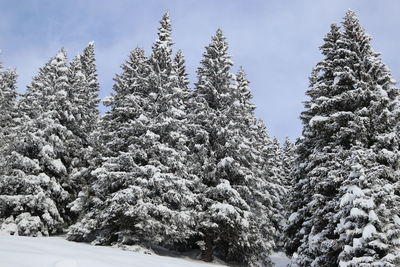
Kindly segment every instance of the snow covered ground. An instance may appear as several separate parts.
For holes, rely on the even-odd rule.
[[[212,267],[222,266],[222,265],[206,263],[186,258],[170,257],[144,254],[139,252],[125,251],[117,248],[93,246],[86,244],[66,241],[60,237],[37,237],[39,238],[0,235],[0,266],[3,267],[153,267],[177,267],[181,266]],[[277,267],[283,267],[289,262],[283,255],[277,254],[272,257]]]

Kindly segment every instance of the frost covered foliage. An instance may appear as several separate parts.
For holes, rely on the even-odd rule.
[[[279,205],[279,189],[272,176],[267,176],[267,158],[264,154],[264,148],[271,142],[266,135],[265,128],[261,128],[254,115],[254,105],[250,102],[252,98],[243,69],[235,76],[229,71],[233,64],[227,52],[228,46],[221,30],[218,30],[211,43],[206,48],[198,73],[198,80],[192,101],[193,109],[190,115],[191,121],[197,128],[192,137],[193,145],[192,171],[201,179],[202,188],[199,197],[201,210],[196,214],[197,228],[199,235],[198,243],[202,251],[203,260],[210,261],[214,254],[225,260],[250,265],[270,264],[268,254],[273,246],[273,233],[275,229],[272,222],[274,216],[280,214],[272,211],[273,203]]]
[[[282,182],[284,186],[288,189],[290,189],[292,185],[292,178],[291,176],[296,156],[295,148],[296,149],[294,142],[293,144],[287,136],[280,150],[282,166],[281,164],[281,170],[284,177]]]
[[[78,192],[82,196],[87,195],[90,182],[96,179],[91,175],[91,171],[96,167],[101,149],[98,140],[98,131],[99,115],[97,107],[99,102],[98,96],[99,88],[99,84],[97,80],[97,73],[95,61],[94,47],[94,43],[90,42],[81,55],[77,55],[69,65],[68,73],[69,93],[68,97],[71,102],[71,113],[67,125],[68,129],[72,132],[74,137],[68,144],[68,151],[72,159],[68,171],[70,182],[72,187],[73,199],[76,199]],[[80,200],[70,204],[69,206],[74,216],[78,216],[81,210]]]
[[[193,234],[192,226],[194,223],[192,214],[197,199],[193,197],[196,180],[187,170],[187,157],[188,153],[186,131],[186,103],[189,96],[185,71],[182,65],[184,61],[180,52],[173,61],[172,56],[171,26],[168,13],[162,18],[157,39],[153,46],[152,53],[149,57],[145,56],[143,50],[138,48],[132,51],[127,61],[122,66],[122,73],[116,76],[114,88],[116,93],[106,100],[105,104],[112,109],[102,119],[101,140],[105,146],[101,166],[91,173],[98,178],[89,189],[94,196],[83,204],[84,213],[82,219],[70,229],[69,239],[78,240],[93,241],[98,244],[112,244],[110,243],[172,246],[176,244],[184,244]]]
[[[295,186],[292,192],[291,207],[292,211],[286,231],[287,237],[286,249],[289,254],[297,253],[291,266],[396,266],[400,265],[399,242],[400,232],[398,182],[398,137],[396,133],[398,121],[398,90],[394,86],[394,82],[388,69],[382,62],[378,53],[374,52],[370,45],[370,38],[361,27],[355,14],[349,10],[344,18],[342,31],[337,25],[332,25],[321,48],[324,59],[318,63],[310,78],[310,89],[306,92],[310,99],[305,105],[305,111],[300,115],[304,125],[303,136],[299,139],[297,150],[298,156],[294,173]]]
[[[194,93],[190,90],[182,52],[178,51],[173,59],[170,17],[165,14],[150,56],[146,56],[141,48],[134,49],[122,67],[122,73],[116,76],[113,95],[104,101],[110,109],[101,120],[99,132],[102,152],[95,161],[99,165],[90,173],[93,178],[87,190],[83,190],[71,206],[82,214],[79,221],[70,228],[68,236],[69,240],[88,241],[98,244],[138,244],[146,246],[160,246],[179,250],[201,248],[204,260],[212,260],[214,254],[224,260],[253,266],[270,265],[269,254],[275,246],[274,241],[280,230],[283,217],[283,207],[280,203],[286,187],[279,181],[282,177],[281,164],[273,165],[279,148],[270,140],[262,123],[255,118],[248,82],[242,69],[235,75],[229,71],[232,65],[223,33],[219,29],[206,50],[198,72],[198,82]]]
[[[74,177],[83,176],[77,172],[88,165],[86,158],[91,144],[89,137],[92,130],[87,128],[96,126],[98,113],[94,104],[88,104],[96,101],[97,95],[93,94],[87,97],[89,85],[86,78],[93,74],[87,74],[81,64],[81,57],[77,57],[68,67],[66,52],[62,49],[56,56],[49,60],[34,79],[19,103],[15,103],[15,91],[14,94],[14,109],[18,111],[11,134],[7,138],[8,149],[3,150],[1,160],[3,166],[0,181],[0,216],[2,223],[2,228],[10,229],[14,232],[21,235],[46,235],[58,233],[74,220],[74,216],[67,205],[75,198],[83,183]],[[9,118],[16,112],[10,111]],[[12,77],[10,72],[7,77]]]
[[[60,232],[67,218],[66,204],[69,199],[69,194],[64,188],[67,183],[67,170],[64,164],[67,159],[65,151],[65,141],[71,136],[62,121],[67,119],[65,108],[68,88],[67,77],[66,55],[63,49],[43,67],[33,81],[19,105],[19,109],[23,112],[21,122],[11,140],[14,149],[4,156],[7,164],[6,172],[0,177],[0,218],[3,218],[2,227],[10,227],[6,225],[14,225],[15,231],[22,235],[45,235]]]
[[[15,131],[15,127],[17,126],[19,117],[17,106],[16,80],[17,76],[14,70],[3,70],[0,63],[0,110],[2,111],[0,115],[0,173],[5,170],[6,166],[4,159],[4,157],[11,148],[10,145],[10,139],[12,135]]]
[[[141,48],[134,49],[121,67],[123,71],[115,77],[114,94],[103,101],[110,109],[101,119],[97,110],[99,86],[96,71],[94,44],[90,42],[82,53],[69,62],[63,48],[43,66],[19,101],[15,90],[16,76],[14,71],[0,71],[0,219],[0,230],[13,234],[35,236],[63,233],[68,227],[68,239],[104,245],[117,244],[127,245],[131,244],[177,250],[200,249],[204,260],[210,261],[217,257],[228,262],[249,266],[271,266],[269,253],[280,247],[285,210],[284,202],[289,185],[287,171],[290,167],[292,150],[289,144],[282,150],[277,140],[271,140],[263,123],[256,119],[249,84],[244,71],[241,67],[235,76],[231,71],[233,64],[228,53],[228,44],[219,29],[203,55],[194,92],[190,89],[183,52],[172,53],[171,25],[168,12],[163,16],[156,40],[148,57]]]

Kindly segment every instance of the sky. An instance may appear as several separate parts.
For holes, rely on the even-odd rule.
[[[287,136],[294,140],[301,135],[302,125],[299,118],[308,85],[308,78],[312,69],[321,58],[319,48],[332,23],[340,23],[348,9],[355,11],[367,33],[373,36],[372,44],[374,49],[382,53],[383,60],[391,70],[395,79],[400,79],[400,0],[337,0],[333,1],[323,0],[170,0],[62,0],[30,0],[18,1],[0,0],[0,60],[5,67],[16,68],[19,75],[18,90],[22,93],[41,67],[63,46],[68,52],[69,59],[80,53],[90,41],[95,41],[99,80],[101,87],[100,97],[103,98],[112,93],[113,77],[121,72],[120,66],[127,58],[130,51],[136,47],[144,48],[147,54],[150,54],[151,46],[157,37],[157,29],[163,13],[168,11],[172,19],[174,51],[181,49],[186,57],[188,71],[192,83],[196,81],[196,71],[205,48],[218,28],[222,29],[229,45],[229,52],[235,65],[231,71],[235,72],[241,66],[245,69],[257,108],[256,115],[264,121],[270,135],[282,140]]]

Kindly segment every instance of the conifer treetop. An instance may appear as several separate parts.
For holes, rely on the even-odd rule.
[[[187,87],[189,84],[188,75],[186,71],[185,63],[185,59],[182,50],[178,50],[175,56],[174,61],[175,70],[178,76],[179,82],[183,87]]]
[[[155,64],[162,68],[171,64],[172,47],[173,43],[171,37],[172,26],[171,25],[169,14],[167,11],[163,16],[160,22],[160,26],[158,29],[158,38],[155,42],[152,47],[152,58]]]
[[[213,58],[230,59],[230,57],[227,53],[228,47],[228,43],[226,42],[226,38],[223,33],[221,29],[217,29],[216,34],[212,37],[212,41],[209,46],[206,47],[206,51],[204,55],[208,55],[208,57]],[[229,65],[233,65],[232,63]]]
[[[228,44],[221,30],[219,28],[216,33],[212,38],[211,43],[205,47],[205,51],[203,55],[203,59],[201,61],[201,66],[197,69],[198,81],[196,87],[197,94],[204,97],[212,109],[220,109],[229,103],[229,98],[232,78],[234,78],[230,70],[233,65],[231,60],[231,56],[227,53],[228,49]]]

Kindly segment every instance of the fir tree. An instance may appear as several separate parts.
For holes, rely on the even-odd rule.
[[[278,152],[278,159],[277,159],[280,163],[280,180],[279,184],[284,188],[280,195],[280,204],[281,210],[280,214],[284,217],[280,221],[279,225],[278,242],[279,246],[278,247],[279,250],[284,250],[286,239],[284,232],[287,226],[287,219],[291,214],[290,209],[291,201],[290,194],[292,190],[293,184],[293,179],[292,175],[295,164],[295,160],[296,156],[295,151],[295,146],[287,136],[282,146]]]
[[[379,58],[379,54],[373,51],[370,45],[370,38],[361,27],[354,13],[350,11],[345,16],[342,32],[336,25],[332,25],[321,49],[325,58],[317,66],[311,75],[310,88],[306,93],[311,99],[305,103],[306,110],[301,115],[304,126],[303,135],[299,140],[297,151],[298,157],[294,172],[295,184],[292,199],[292,212],[287,230],[288,239],[287,250],[290,254],[296,252],[299,256],[292,261],[294,266],[393,266],[398,265],[398,242],[400,226],[397,222],[398,206],[399,202],[395,190],[398,179],[398,141],[395,133],[398,109],[398,92],[394,85],[389,71]]]
[[[135,230],[135,236],[141,240],[146,237],[143,230],[139,232],[141,224],[149,217],[137,208],[131,208],[141,202],[143,193],[139,186],[135,185],[135,179],[138,166],[135,162],[146,161],[146,151],[134,145],[141,140],[135,136],[145,135],[148,118],[142,114],[146,114],[145,108],[149,107],[148,100],[141,96],[146,94],[147,85],[146,81],[149,71],[143,49],[136,48],[131,54],[127,62],[122,65],[123,73],[116,76],[114,88],[116,94],[103,101],[112,110],[106,113],[102,120],[101,127],[101,141],[105,147],[102,157],[101,167],[91,173],[96,177],[90,189],[93,195],[87,200],[83,194],[75,204],[83,205],[83,216],[80,221],[71,227],[69,231],[69,239],[80,241],[95,241],[101,244],[108,244],[114,241],[123,242],[123,236],[119,237],[122,233],[117,231],[123,227],[122,223],[131,221],[131,231]],[[133,194],[137,197],[132,198]],[[124,229],[126,233],[128,229]]]
[[[62,50],[42,68],[29,87],[20,104],[19,108],[25,113],[12,140],[13,151],[5,157],[9,167],[6,173],[1,176],[1,205],[0,218],[7,218],[3,223],[4,227],[12,228],[17,233],[21,235],[47,235],[61,232],[63,228],[70,220],[66,205],[70,199],[70,184],[68,180],[67,166],[71,160],[66,150],[65,144],[71,138],[71,134],[65,126],[70,117],[66,108],[69,104],[67,97],[68,87],[66,52]]]
[[[0,176],[8,172],[9,165],[6,160],[7,155],[10,155],[13,149],[13,143],[12,141],[16,132],[17,127],[20,121],[20,117],[21,115],[18,111],[17,104],[17,100],[16,83],[17,75],[14,70],[3,70],[0,62],[0,109],[2,112],[0,115]]]
[[[97,79],[94,50],[94,45],[92,41],[84,50],[82,55],[77,55],[70,64],[68,73],[69,83],[69,98],[72,104],[72,119],[67,127],[74,134],[75,138],[69,144],[69,152],[73,158],[70,168],[68,171],[73,188],[74,198],[74,202],[68,206],[77,216],[82,210],[83,199],[88,197],[90,183],[96,179],[90,174],[96,167],[101,157],[101,147],[98,138],[98,127],[99,119],[97,106],[99,101],[98,97],[99,85]],[[76,199],[79,192],[80,197]]]
[[[128,61],[122,66],[123,72],[115,78],[114,90],[117,92],[105,102],[112,110],[105,115],[102,124],[102,141],[105,147],[104,159],[100,167],[92,173],[99,178],[93,185],[94,199],[87,204],[90,210],[79,223],[71,228],[69,238],[76,240],[93,240],[100,244],[109,244],[115,242],[126,244],[139,244],[148,246],[159,245],[173,248],[177,244],[184,243],[192,234],[191,226],[193,221],[189,207],[194,205],[195,198],[192,197],[191,190],[194,180],[186,171],[187,138],[185,136],[187,88],[180,88],[181,82],[172,60],[169,14],[165,14],[161,22],[159,37],[153,46],[152,54],[149,58],[145,57],[142,49],[136,49],[132,52]]]
[[[291,178],[292,171],[294,164],[296,155],[295,154],[295,146],[290,140],[287,136],[286,138],[281,149],[282,157],[282,171],[284,176],[283,181],[282,180],[284,186],[288,189],[289,191],[292,185],[292,176]]]
[[[15,132],[15,128],[18,124],[19,119],[20,115],[17,108],[17,100],[16,83],[17,75],[14,70],[7,70],[3,71],[0,63],[0,109],[2,112],[0,116],[0,173],[6,169],[7,167],[4,160],[10,148],[11,144],[11,137]]]
[[[89,143],[91,143],[90,136],[97,128],[99,112],[98,110],[99,98],[99,93],[100,87],[97,76],[97,71],[95,54],[94,49],[94,42],[90,42],[84,50],[82,54],[79,58],[81,62],[82,66],[82,73],[84,74],[86,82],[87,83],[84,91],[81,97],[83,104],[83,110],[81,110],[84,125],[80,126],[85,130],[88,140],[89,145],[94,145]]]
[[[202,194],[200,194],[201,211],[196,214],[200,236],[199,244],[202,251],[203,260],[210,261],[214,254],[228,261],[238,262],[253,265],[264,263],[269,264],[268,253],[272,247],[270,237],[259,233],[265,229],[256,224],[256,215],[255,211],[266,203],[256,197],[265,193],[265,187],[261,186],[257,192],[255,188],[250,188],[249,184],[257,186],[266,184],[262,180],[266,176],[258,176],[263,172],[252,164],[258,159],[261,163],[261,152],[254,144],[258,132],[254,132],[257,121],[254,116],[254,106],[251,102],[251,94],[248,87],[248,83],[242,69],[236,77],[230,71],[232,63],[227,52],[228,47],[221,30],[218,30],[211,43],[206,48],[198,73],[198,80],[193,101],[193,112],[190,119],[199,129],[193,139],[195,157],[193,167],[194,171],[200,178],[202,182]]]
[[[184,53],[180,50],[179,49],[174,58],[173,67],[177,77],[178,87],[181,88],[189,93],[189,97],[191,93],[191,92],[189,88],[189,83],[187,71],[186,72],[185,59],[183,54]]]

